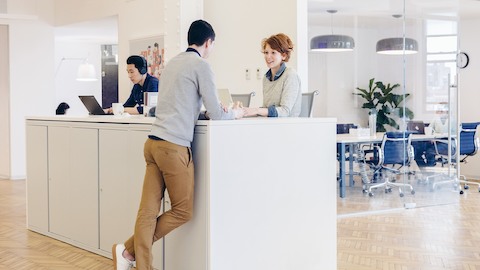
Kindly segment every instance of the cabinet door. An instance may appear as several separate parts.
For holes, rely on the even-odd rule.
[[[208,136],[203,132],[196,128],[192,149],[195,169],[195,179],[194,210],[192,220],[176,229],[165,237],[165,270],[182,269],[186,269],[205,270],[210,269],[208,257],[208,239],[209,235],[207,221],[208,219],[207,206],[209,180],[208,175],[208,153],[209,149],[208,142]]]
[[[27,225],[29,229],[42,233],[48,232],[48,167],[47,130],[47,126],[41,126],[27,125],[26,130],[27,167]]]
[[[61,127],[49,127],[48,132],[49,176],[49,212],[50,232],[64,237],[92,248],[98,248],[98,133],[97,129]]]
[[[128,131],[122,130],[107,130],[103,129],[99,131],[99,147],[100,205],[100,249],[107,251],[111,251],[113,243],[122,243],[133,234],[133,226],[131,225],[135,217],[126,209],[131,209],[128,202],[130,196],[128,183],[130,167],[128,163],[129,158],[128,151]]]
[[[98,240],[98,171],[98,129],[80,128],[71,128],[70,141],[70,185],[68,189],[70,206],[69,211],[70,228],[69,237],[75,241],[96,249],[99,247]]]
[[[69,233],[71,212],[70,207],[69,177],[70,157],[70,128],[66,127],[48,127],[48,153],[49,161],[48,166],[49,170],[49,232],[65,237],[68,237]]]
[[[99,144],[100,150],[99,154],[100,174],[100,250],[109,251],[114,243],[123,243],[134,233],[134,229],[138,207],[140,202],[144,175],[146,166],[143,153],[144,145],[150,131],[138,130],[114,130],[102,129],[99,134],[100,142]],[[163,269],[163,239],[154,244],[153,250],[154,258],[153,264],[156,269]]]

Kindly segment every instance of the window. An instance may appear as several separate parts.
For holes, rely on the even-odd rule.
[[[435,111],[439,105],[448,101],[448,86],[449,78],[452,85],[455,81],[456,73],[457,37],[457,21],[452,21],[426,20],[426,76],[426,111]]]

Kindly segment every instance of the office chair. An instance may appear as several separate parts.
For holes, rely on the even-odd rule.
[[[476,154],[478,150],[480,143],[479,139],[476,135],[476,130],[480,122],[476,122],[472,123],[462,123],[460,129],[459,145],[460,147],[459,152],[457,155],[456,146],[456,140],[454,137],[451,141],[451,164],[457,169],[457,161],[461,162],[466,163],[468,162],[467,158]],[[443,166],[448,163],[448,139],[443,139],[441,140],[435,140],[435,148],[438,156],[440,157],[439,160]],[[465,175],[460,175],[460,179],[452,179],[435,183],[433,184],[432,189],[434,190],[437,185],[451,183],[455,186],[458,184],[464,184],[464,189],[469,189],[469,185],[478,185],[478,190],[480,193],[480,183],[469,181],[467,181]],[[459,194],[463,194],[463,190],[460,190]]]
[[[320,93],[319,92],[318,90],[314,90],[316,91],[306,93],[302,93],[302,104],[301,111],[299,117],[312,117],[314,104],[315,96],[316,96]]]
[[[373,180],[377,180],[380,175],[384,177],[385,181],[377,184],[373,181],[370,183],[364,183],[363,192],[368,194],[371,198],[374,195],[373,190],[381,187],[385,187],[385,193],[391,192],[393,187],[398,187],[400,197],[404,196],[402,188],[409,188],[411,194],[416,194],[412,186],[412,185],[404,183],[397,183],[391,180],[391,177],[396,179],[396,175],[401,174],[402,173],[401,168],[408,168],[414,156],[413,149],[411,142],[411,132],[406,131],[404,132],[385,132],[380,148],[379,146],[375,146],[376,150],[378,153],[378,163],[372,165],[374,171]],[[409,169],[406,173],[410,173]]]
[[[251,99],[256,94],[253,90],[252,92],[245,94],[231,94],[233,102],[236,103],[234,102],[240,101],[244,107],[250,107]]]

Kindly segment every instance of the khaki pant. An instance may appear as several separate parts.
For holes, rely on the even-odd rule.
[[[146,162],[146,171],[143,186],[142,195],[135,226],[134,235],[127,240],[125,244],[127,251],[135,257],[137,270],[152,269],[152,246],[154,242],[160,239],[173,230],[191,219],[193,211],[194,179],[194,168],[192,152],[190,148],[178,145],[165,141],[148,139],[145,144],[144,149],[144,154]],[[171,209],[165,212],[159,216],[162,201],[165,189],[167,189],[171,203]]]

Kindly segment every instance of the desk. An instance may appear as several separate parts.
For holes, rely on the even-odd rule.
[[[381,143],[383,139],[384,133],[378,133],[374,136],[359,136],[348,134],[337,134],[337,143],[340,147],[339,174],[339,194],[341,198],[345,197],[345,174],[346,176],[345,169],[346,164],[345,163],[346,145],[349,144],[349,151],[354,148],[355,145],[370,143]],[[422,141],[448,137],[448,134],[444,133],[439,134],[434,134],[430,135],[420,134],[412,134],[411,141]],[[353,172],[353,160],[351,157],[349,160],[349,173],[350,171],[349,185],[353,187],[353,174],[350,172]]]
[[[153,247],[154,258],[153,263],[156,269],[205,270],[270,269],[280,270],[303,269],[337,269],[337,222],[335,181],[320,181],[335,178],[334,144],[336,118],[296,118],[288,117],[275,119],[260,117],[235,120],[209,121],[197,121],[192,148],[195,170],[194,214],[189,222],[174,230]],[[44,117],[26,117],[27,171],[27,225],[28,229],[110,258],[111,245],[123,241],[133,233],[145,169],[143,146],[150,131],[154,117],[137,117],[95,116],[89,117],[48,116]],[[166,199],[163,204],[166,209],[171,205]]]

